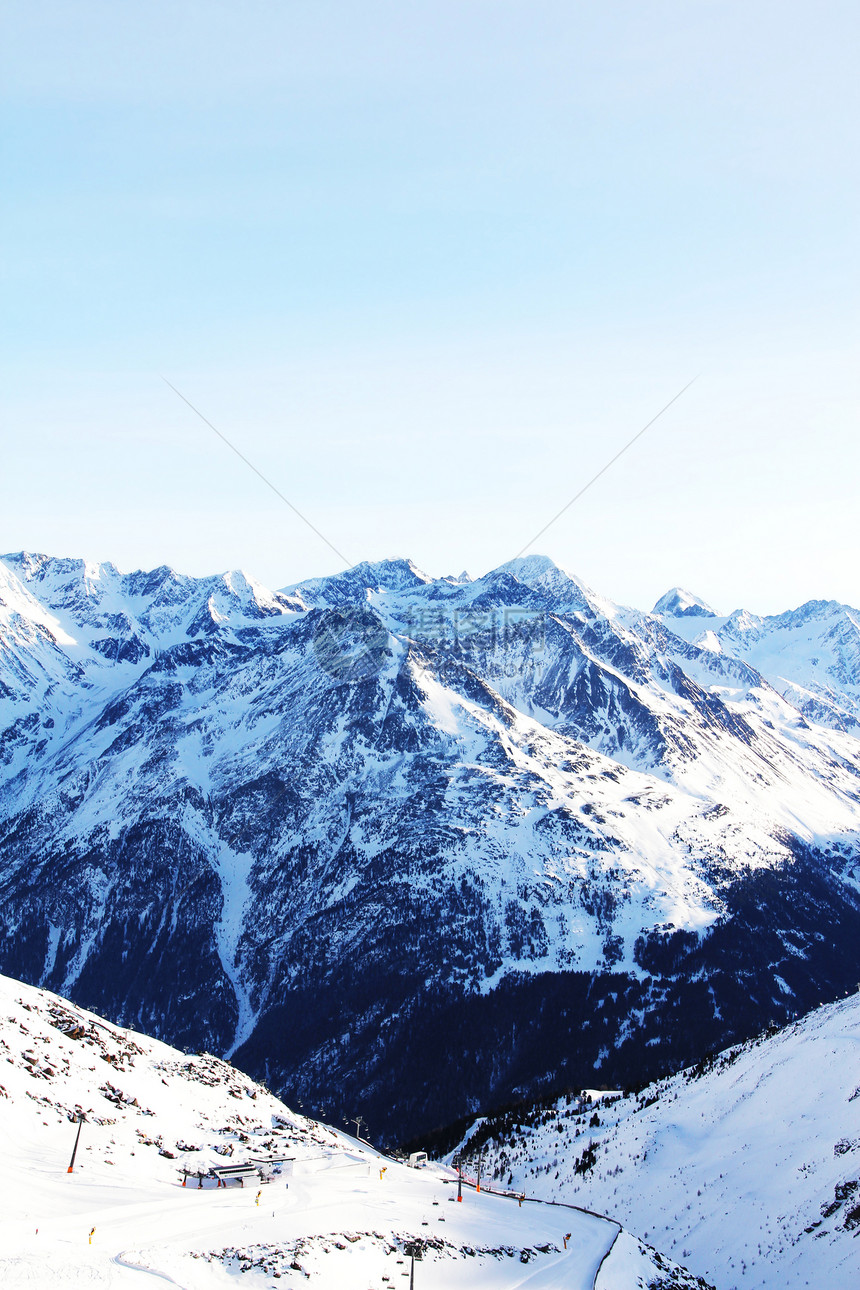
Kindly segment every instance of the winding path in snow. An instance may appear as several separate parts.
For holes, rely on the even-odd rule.
[[[178,1282],[168,1275],[147,1267],[133,1263],[126,1258],[121,1254],[116,1254],[111,1260],[114,1265],[127,1269],[156,1277],[172,1285],[182,1288]]]

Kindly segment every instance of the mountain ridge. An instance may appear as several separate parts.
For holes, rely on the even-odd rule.
[[[611,604],[542,556],[512,562],[476,580],[430,579],[405,561],[386,561],[272,593],[242,574],[191,580],[164,567],[149,574],[21,555],[0,560],[0,784],[4,785],[0,818],[0,966],[165,1037],[230,1053],[293,1098],[323,1088],[344,1107],[360,1095],[399,1137],[511,1090],[537,1088],[581,1065],[612,1078],[660,1071],[840,991],[855,970],[860,923],[860,746],[848,721],[856,677],[849,649],[843,670],[807,667],[806,694],[836,720],[823,725],[780,693],[780,670],[761,673],[741,654],[682,638],[661,618]],[[797,666],[826,629],[848,650],[854,611],[841,607],[827,620],[807,614],[800,637],[770,634]]]

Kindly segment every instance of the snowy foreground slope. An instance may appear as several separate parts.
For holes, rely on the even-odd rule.
[[[819,1009],[779,1032],[727,1051],[697,1067],[650,1086],[639,1095],[580,1106],[578,1099],[538,1109],[521,1120],[516,1114],[482,1124],[463,1149],[475,1159],[483,1146],[486,1172],[547,1199],[564,1198],[614,1216],[724,1290],[800,1290],[803,1286],[853,1290],[860,1282],[860,994]]]
[[[130,1286],[146,1284],[142,1276],[194,1290],[232,1285],[361,1290],[408,1284],[407,1244],[421,1247],[414,1283],[429,1290],[468,1287],[543,1290],[641,1290],[645,1286],[684,1290],[703,1284],[604,1217],[469,1191],[457,1205],[451,1171],[438,1167],[413,1171],[351,1138],[290,1112],[279,1100],[223,1062],[205,1055],[190,1056],[133,1032],[118,1030],[67,1001],[0,977],[0,1126],[2,1133],[0,1284],[6,1286]],[[207,1175],[213,1166],[268,1158],[267,1178],[217,1188]],[[86,1112],[74,1172],[67,1173],[79,1109]],[[180,1184],[180,1166],[192,1173],[185,1188]]]
[[[569,1084],[633,1082],[663,1073],[840,994],[857,980],[860,937],[860,743],[855,717],[860,683],[860,614],[819,601],[777,619],[719,618],[689,593],[669,594],[651,615],[610,603],[543,557],[515,560],[479,578],[429,578],[405,560],[380,561],[273,593],[242,573],[191,579],[166,568],[123,575],[114,566],[21,553],[0,559],[0,970],[54,990],[119,1022],[186,1046],[227,1054],[285,1096],[330,1119],[361,1109],[375,1132],[394,1142],[511,1098]]]

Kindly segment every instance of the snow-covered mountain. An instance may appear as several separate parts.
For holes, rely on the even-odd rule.
[[[794,610],[764,618],[739,609],[727,617],[719,617],[701,600],[677,588],[660,599],[652,612],[674,632],[703,649],[745,661],[766,678],[770,684],[812,722],[856,733],[860,728],[860,612],[837,602],[811,601]]]
[[[702,599],[680,587],[675,587],[661,597],[656,603],[652,612],[656,616],[679,617],[716,617],[715,611]]]
[[[506,1098],[564,1083],[625,1081],[662,1073],[839,993],[856,980],[860,937],[860,743],[850,723],[827,715],[850,710],[859,673],[848,648],[855,610],[832,606],[829,621],[841,644],[800,666],[826,621],[797,610],[798,632],[694,616],[648,615],[613,604],[543,557],[518,558],[480,578],[430,578],[405,560],[384,561],[272,593],[241,573],[194,580],[165,569],[123,576],[113,566],[19,554],[0,561],[0,967],[164,1038],[230,1055],[289,1098],[333,1113],[363,1111],[384,1134],[404,1136]],[[825,666],[834,698],[818,723],[782,692],[790,664],[811,695]],[[692,625],[709,627],[719,644],[691,639]]]
[[[724,1290],[800,1290],[808,1285],[850,1290],[857,1286],[860,1230],[860,994],[823,1007],[781,1030],[728,1050],[635,1095],[592,1094],[585,1103],[579,1095],[479,1123],[460,1148],[472,1173],[482,1153],[484,1176],[549,1199],[572,1201],[621,1219]]]
[[[409,1274],[409,1253],[418,1249],[420,1284],[430,1290],[452,1290],[479,1282],[490,1289],[634,1290],[648,1283],[669,1290],[696,1290],[702,1283],[608,1219],[576,1210],[471,1193],[458,1205],[453,1171],[434,1166],[418,1171],[380,1154],[367,1144],[293,1113],[265,1089],[210,1054],[189,1055],[139,1034],[121,1030],[49,993],[0,977],[0,1114],[3,1131],[0,1207],[3,1217],[0,1280],[3,1286],[135,1286],[143,1274],[192,1290],[234,1285],[237,1274],[249,1288],[313,1286],[326,1290],[382,1284]],[[216,1170],[226,1166],[246,1175],[217,1182]]]

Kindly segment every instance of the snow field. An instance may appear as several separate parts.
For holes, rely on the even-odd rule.
[[[633,1240],[617,1243],[618,1224],[598,1216],[466,1190],[458,1204],[453,1172],[438,1165],[415,1171],[351,1137],[291,1113],[278,1099],[222,1061],[207,1055],[192,1056],[107,1023],[53,995],[0,977],[0,1111],[5,1155],[0,1187],[3,1236],[0,1252],[0,1285],[129,1287],[159,1281],[193,1290],[208,1290],[242,1283],[254,1288],[317,1286],[322,1290],[373,1290],[408,1284],[407,1242],[419,1242],[424,1256],[416,1263],[415,1284],[427,1290],[458,1290],[479,1283],[489,1289],[590,1290],[606,1290],[633,1290],[658,1267],[652,1253]],[[268,1180],[216,1187],[211,1168],[248,1161],[254,1156],[268,1158]],[[73,1173],[66,1172],[77,1132],[76,1110],[86,1112]],[[679,1269],[671,1285],[691,1285]],[[179,1170],[190,1171],[184,1188]]]

